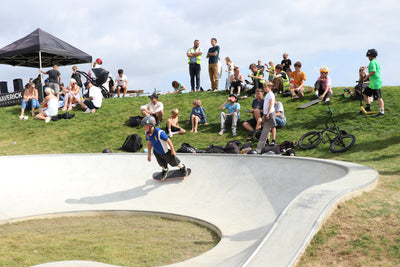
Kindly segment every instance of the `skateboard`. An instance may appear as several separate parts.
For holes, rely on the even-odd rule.
[[[318,99],[320,98],[313,100],[305,104],[302,104],[304,105],[298,107],[298,109],[304,109],[312,105],[316,104],[321,101],[322,101],[322,99]]]
[[[165,180],[176,179],[185,179],[185,177],[188,177],[191,173],[191,169],[189,168],[187,168],[187,175],[184,177],[179,169],[170,170]],[[153,179],[162,181],[161,180],[161,172],[157,172],[153,173]]]
[[[256,150],[259,155],[265,146],[266,142],[266,137],[267,139],[268,134],[273,126],[273,121],[272,119],[266,120],[264,118],[262,128],[262,130]]]

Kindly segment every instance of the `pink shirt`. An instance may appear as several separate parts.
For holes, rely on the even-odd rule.
[[[326,76],[328,77],[324,80],[326,81],[321,80],[321,77],[318,78],[319,81],[321,81],[321,85],[323,90],[326,90],[327,87],[329,87],[329,92],[332,93],[333,93],[332,90],[332,85],[331,80],[329,76]]]

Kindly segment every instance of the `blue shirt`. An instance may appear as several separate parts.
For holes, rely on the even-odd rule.
[[[238,111],[238,117],[240,120],[240,105],[239,103],[235,103],[233,106],[231,103],[228,103],[225,105],[225,109],[227,109],[227,113],[230,114],[236,112],[238,109],[239,113]]]
[[[167,142],[168,138],[167,134],[162,130],[156,127],[154,127],[154,132],[151,136],[149,133],[145,132],[146,140],[151,142],[153,148],[156,153],[162,155],[168,152],[169,148],[170,149]]]
[[[210,56],[209,58],[209,62],[207,63],[211,64],[214,63],[218,63],[218,60],[220,48],[217,44],[217,46],[209,48],[208,53],[218,52],[216,56]]]
[[[207,121],[204,109],[201,105],[200,107],[193,107],[192,110],[190,117],[190,120],[188,121],[191,121],[191,118],[192,114],[199,117],[200,118],[200,122],[208,123],[207,122]]]

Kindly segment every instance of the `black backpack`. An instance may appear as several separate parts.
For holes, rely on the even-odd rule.
[[[177,150],[177,152],[182,153],[196,153],[196,149],[189,144],[187,143],[182,143],[181,147]]]
[[[134,135],[129,135],[125,140],[125,141],[122,146],[121,149],[128,152],[136,152],[142,148],[143,146],[142,142],[142,138],[138,135],[136,134],[132,134]]]
[[[134,116],[129,118],[129,123],[131,127],[137,127],[141,125],[141,120],[142,122],[143,117],[139,116]]]
[[[237,140],[232,140],[234,141],[229,141],[225,147],[225,152],[231,154],[238,154],[240,150],[241,146],[241,142]]]

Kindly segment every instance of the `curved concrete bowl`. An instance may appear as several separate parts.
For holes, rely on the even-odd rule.
[[[176,266],[290,266],[295,263],[323,222],[336,207],[339,202],[373,188],[378,181],[378,173],[373,169],[353,163],[292,157],[255,156],[251,155],[192,155],[180,154],[179,159],[193,170],[191,176],[183,180],[160,182],[152,179],[153,172],[161,170],[154,159],[149,163],[145,154],[78,154],[74,155],[44,155],[0,157],[2,176],[0,180],[0,222],[6,223],[42,215],[56,215],[73,212],[136,211],[146,211],[164,214],[174,214],[184,216],[189,220],[203,222],[221,235],[221,241],[212,249],[202,255],[173,265]],[[41,264],[47,266],[110,266],[106,264],[86,261],[65,261]]]

